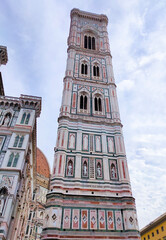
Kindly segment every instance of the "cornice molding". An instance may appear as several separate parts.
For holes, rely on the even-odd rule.
[[[106,15],[102,14],[96,14],[84,11],[82,11],[76,8],[75,8],[73,9],[72,9],[70,14],[71,18],[75,15],[79,16],[80,17],[87,18],[93,20],[99,21],[102,22],[102,21],[107,23],[105,24],[108,24],[108,19]]]

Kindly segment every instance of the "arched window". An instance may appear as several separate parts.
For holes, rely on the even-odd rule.
[[[91,49],[92,41],[91,37],[89,35],[88,40],[88,49]]]
[[[80,109],[84,109],[87,110],[87,96],[85,95],[81,95],[80,98]]]
[[[92,49],[95,50],[95,39],[96,38],[92,37]]]
[[[20,139],[18,147],[21,148],[24,140],[24,136],[23,135]]]
[[[19,158],[19,154],[18,152],[15,156],[14,161],[12,167],[16,167],[17,165],[17,163]]]
[[[28,113],[27,118],[26,116],[25,124],[28,124],[29,122],[30,117],[30,113]]]
[[[19,139],[19,138],[18,134],[15,138],[15,141],[13,147],[17,147]]]
[[[19,123],[24,124],[25,119],[26,115],[26,114],[25,112],[22,116],[21,122]]]
[[[9,157],[9,161],[8,162],[7,167],[11,167],[13,161],[14,155],[14,153],[11,153]]]
[[[87,36],[84,36],[84,48],[87,48]]]
[[[81,64],[81,74],[87,75],[88,73],[88,68],[87,64]]]
[[[98,77],[100,76],[99,70],[99,66],[93,66],[93,76]]]
[[[95,37],[93,37],[85,35],[84,38],[84,48],[89,49],[95,50]]]
[[[100,97],[95,97],[94,100],[94,105],[95,111],[103,112],[102,111],[102,102]]]

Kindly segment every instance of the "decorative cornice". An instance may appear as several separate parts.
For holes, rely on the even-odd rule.
[[[80,17],[87,18],[94,20],[96,20],[102,22],[102,21],[106,22],[107,25],[108,23],[108,19],[106,15],[102,14],[96,14],[84,11],[82,11],[76,8],[74,8],[73,10],[72,8],[70,15],[72,19],[72,16],[77,15]]]
[[[41,97],[32,96],[26,95],[21,95],[20,98],[16,97],[4,96],[0,96],[0,104],[2,108],[3,106],[10,107],[14,107],[19,109],[20,108],[26,108],[35,110],[36,114],[36,117],[39,117],[41,112],[41,101],[42,101]]]

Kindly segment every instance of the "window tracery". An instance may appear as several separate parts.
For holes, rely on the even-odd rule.
[[[7,162],[7,167],[16,167],[18,162],[19,157],[19,153],[13,154],[15,153],[11,153],[9,157],[8,164]]]
[[[89,36],[91,35],[85,35],[84,38],[84,48],[89,49],[95,50],[96,49],[95,42],[95,37]]]
[[[24,112],[22,116],[21,121],[21,122],[19,123],[28,125],[30,118],[30,113],[26,113]]]
[[[100,96],[95,96],[94,101],[94,107],[96,112],[102,112],[102,102]]]
[[[88,65],[86,63],[82,63],[81,66],[81,74],[86,75],[88,74]]]

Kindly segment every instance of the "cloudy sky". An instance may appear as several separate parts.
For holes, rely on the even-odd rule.
[[[62,84],[65,71],[66,62],[67,36],[68,38],[70,19],[70,10],[73,8],[79,8],[86,11],[106,14],[109,19],[108,30],[114,70],[115,78],[117,85],[118,97],[122,122],[124,126],[124,135],[133,194],[136,199],[137,209],[140,229],[166,211],[166,105],[166,0],[86,0],[82,1],[76,0],[27,0],[23,1],[19,0],[0,0],[0,45],[7,46],[9,60],[7,65],[1,67],[6,95],[11,96],[20,96],[20,94],[26,94],[40,96],[42,97],[42,111],[40,119],[38,119],[38,146],[45,154],[52,169],[53,159],[53,150],[56,141],[57,123],[61,101],[62,91]]]

